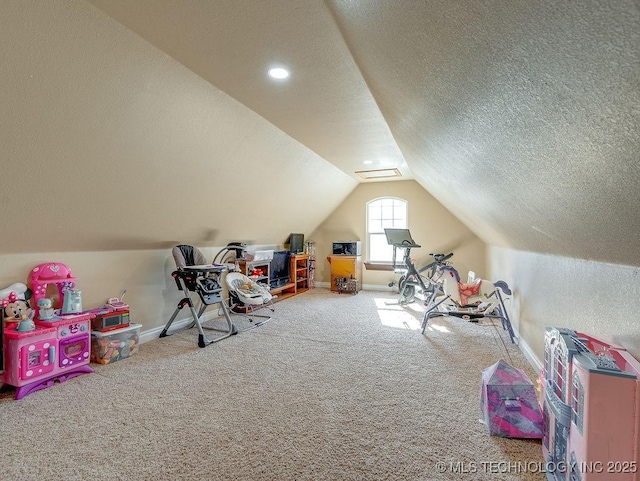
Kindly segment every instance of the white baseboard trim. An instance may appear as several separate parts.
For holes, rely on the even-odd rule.
[[[518,346],[530,364],[536,372],[540,372],[542,368],[542,363],[537,357],[534,352],[528,344],[528,343],[521,338],[518,332],[514,328],[514,334],[516,335]]]
[[[139,337],[139,344],[143,344],[150,341],[158,339],[165,325],[150,329],[141,333]],[[177,331],[187,326],[194,321],[192,317],[189,317],[184,319],[176,319],[171,325],[170,331],[172,332]],[[220,316],[213,311],[209,312],[205,312],[202,318],[201,322],[206,322]]]
[[[153,340],[158,339],[160,334],[164,328],[164,326],[162,326],[147,330],[146,330],[140,334],[139,339],[139,344],[143,344]],[[180,321],[175,321],[172,324],[172,330],[184,327],[189,324],[189,319]]]
[[[379,285],[363,284],[362,288],[365,290],[376,291],[393,292],[397,292],[397,287],[390,287],[386,285]]]

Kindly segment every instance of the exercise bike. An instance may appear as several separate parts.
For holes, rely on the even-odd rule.
[[[388,243],[393,246],[393,265],[397,272],[401,272],[401,276],[397,282],[399,293],[399,304],[406,304],[414,302],[417,290],[421,291],[426,300],[432,300],[441,290],[437,277],[440,267],[448,265],[447,261],[453,256],[453,253],[446,254],[432,253],[428,254],[435,260],[421,268],[417,269],[411,257],[411,249],[422,247],[412,239],[409,229],[385,229],[385,233]],[[396,267],[397,249],[403,249],[403,256],[402,267]],[[391,281],[388,287],[393,287],[396,283]],[[426,272],[426,275],[421,274]]]

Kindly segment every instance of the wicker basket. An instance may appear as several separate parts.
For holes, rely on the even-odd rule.
[[[348,278],[336,278],[335,280],[338,293],[350,293],[354,295],[359,291],[359,283],[358,279]]]

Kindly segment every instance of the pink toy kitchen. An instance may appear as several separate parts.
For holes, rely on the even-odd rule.
[[[15,399],[20,399],[33,392],[53,386],[55,382],[63,382],[71,378],[94,371],[89,367],[91,347],[91,320],[96,314],[83,311],[81,292],[74,287],[76,279],[68,267],[61,263],[42,263],[33,268],[29,275],[27,289],[21,288],[25,284],[14,284],[16,290],[8,290],[6,298],[2,298],[4,346],[4,372],[0,377],[1,382],[16,388]]]

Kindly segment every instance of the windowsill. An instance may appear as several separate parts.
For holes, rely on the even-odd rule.
[[[377,262],[364,262],[364,265],[367,270],[386,271],[394,271],[397,266],[395,268],[393,263]]]

